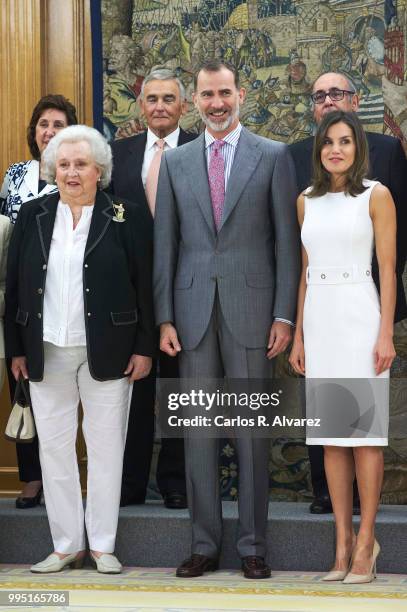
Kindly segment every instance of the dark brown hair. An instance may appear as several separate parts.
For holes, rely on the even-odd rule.
[[[222,68],[226,68],[227,70],[231,71],[234,76],[234,82],[237,89],[239,86],[239,73],[237,68],[229,62],[225,62],[217,58],[213,58],[202,63],[197,71],[194,76],[194,88],[196,91],[198,77],[201,71],[212,72],[219,72]]]
[[[363,179],[367,177],[369,166],[369,153],[367,140],[362,125],[355,112],[333,111],[326,114],[319,125],[314,139],[313,156],[312,189],[307,195],[310,197],[318,197],[326,194],[330,188],[330,181],[331,175],[324,167],[321,160],[321,152],[324,145],[328,130],[331,126],[341,122],[344,123],[351,128],[353,135],[356,149],[354,162],[347,172],[344,188],[346,193],[355,196],[364,192],[366,188],[363,183]]]
[[[58,94],[49,94],[42,97],[36,105],[33,111],[27,130],[27,141],[33,159],[40,160],[40,153],[35,138],[36,126],[42,114],[49,109],[55,109],[65,113],[67,121],[67,125],[77,124],[78,123],[75,106],[66,98],[62,95]]]

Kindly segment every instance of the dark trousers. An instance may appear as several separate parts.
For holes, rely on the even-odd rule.
[[[128,429],[124,457],[122,487],[122,495],[136,500],[142,504],[145,499],[149,476],[154,440],[154,410],[156,386],[157,364],[161,378],[179,378],[178,360],[160,352],[159,362],[154,361],[151,373],[148,377],[134,383],[129,416]],[[158,488],[163,496],[169,492],[174,491],[186,494],[185,476],[184,439],[172,438],[162,438],[158,460],[156,477]]]
[[[31,443],[16,443],[16,449],[19,474],[19,478],[21,482],[29,482],[38,480],[42,480],[41,467],[39,457],[38,438],[37,435]],[[16,385],[16,381],[11,370],[11,359],[6,360],[8,382],[9,386],[11,401],[13,401]]]
[[[310,445],[308,448],[309,459],[310,461],[311,477],[313,492],[315,497],[323,496],[328,494],[328,487],[324,467],[324,451],[323,446]]]

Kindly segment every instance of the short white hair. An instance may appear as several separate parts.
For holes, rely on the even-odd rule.
[[[144,93],[145,85],[152,81],[157,80],[164,81],[171,80],[175,81],[178,86],[181,100],[184,101],[186,97],[185,89],[183,84],[173,71],[163,68],[159,68],[151,71],[144,79],[142,83],[140,95],[140,99],[143,100],[144,98]]]
[[[64,143],[75,143],[83,141],[87,142],[90,146],[92,158],[94,162],[101,172],[100,185],[102,189],[108,186],[111,180],[112,166],[112,155],[110,146],[105,138],[95,129],[85,125],[71,125],[61,130],[51,139],[42,155],[41,162],[42,175],[47,182],[51,184],[55,183],[56,171],[56,160],[59,147]]]

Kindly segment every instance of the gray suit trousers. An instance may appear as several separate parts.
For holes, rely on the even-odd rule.
[[[219,557],[222,535],[222,515],[219,485],[219,439],[185,437],[185,455],[187,494],[192,527],[192,553],[198,553],[213,558]],[[231,334],[223,317],[219,300],[217,294],[209,325],[199,345],[194,350],[181,350],[179,363],[181,378],[200,378],[269,379],[272,375],[273,365],[266,357],[266,347],[259,349],[248,349],[238,343]],[[250,438],[247,430],[244,437],[236,437],[234,441],[237,448],[239,467],[238,503],[239,515],[237,543],[237,550],[240,557],[252,555],[266,556],[266,533],[268,509],[268,472],[269,440],[265,438]]]

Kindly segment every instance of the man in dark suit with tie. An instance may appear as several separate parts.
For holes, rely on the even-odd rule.
[[[395,323],[407,317],[407,307],[402,278],[406,260],[407,244],[405,237],[407,218],[407,161],[401,143],[397,138],[377,133],[366,132],[369,147],[370,169],[369,178],[378,180],[390,190],[396,207],[397,221],[397,262],[396,266],[397,288],[397,296],[395,316]],[[351,111],[357,112],[359,105],[359,99],[354,85],[346,75],[339,73],[324,73],[315,80],[312,90],[313,112],[316,125],[320,122],[326,113],[336,110]],[[332,512],[332,508],[323,463],[323,446],[308,446],[314,497],[310,507],[310,513],[320,514]],[[302,192],[311,183],[313,136],[289,146],[296,168],[298,193]],[[379,289],[378,267],[375,255],[373,261],[373,275]],[[354,513],[358,513],[359,500],[355,490]]]
[[[145,204],[154,216],[156,190],[161,157],[163,150],[175,148],[196,138],[196,134],[189,134],[179,128],[179,119],[185,111],[185,92],[182,84],[171,71],[163,69],[151,72],[144,80],[140,96],[141,109],[148,125],[148,132],[112,142],[113,168],[111,190],[114,195]],[[121,505],[137,504],[144,503],[150,468],[154,437],[154,410],[157,363],[154,363],[151,374],[146,378],[134,383],[124,460]],[[185,470],[183,440],[179,438],[169,439],[162,439],[156,474],[158,487],[168,508],[186,508]],[[169,358],[165,353],[160,353],[158,364],[161,378],[178,378],[178,360]]]

